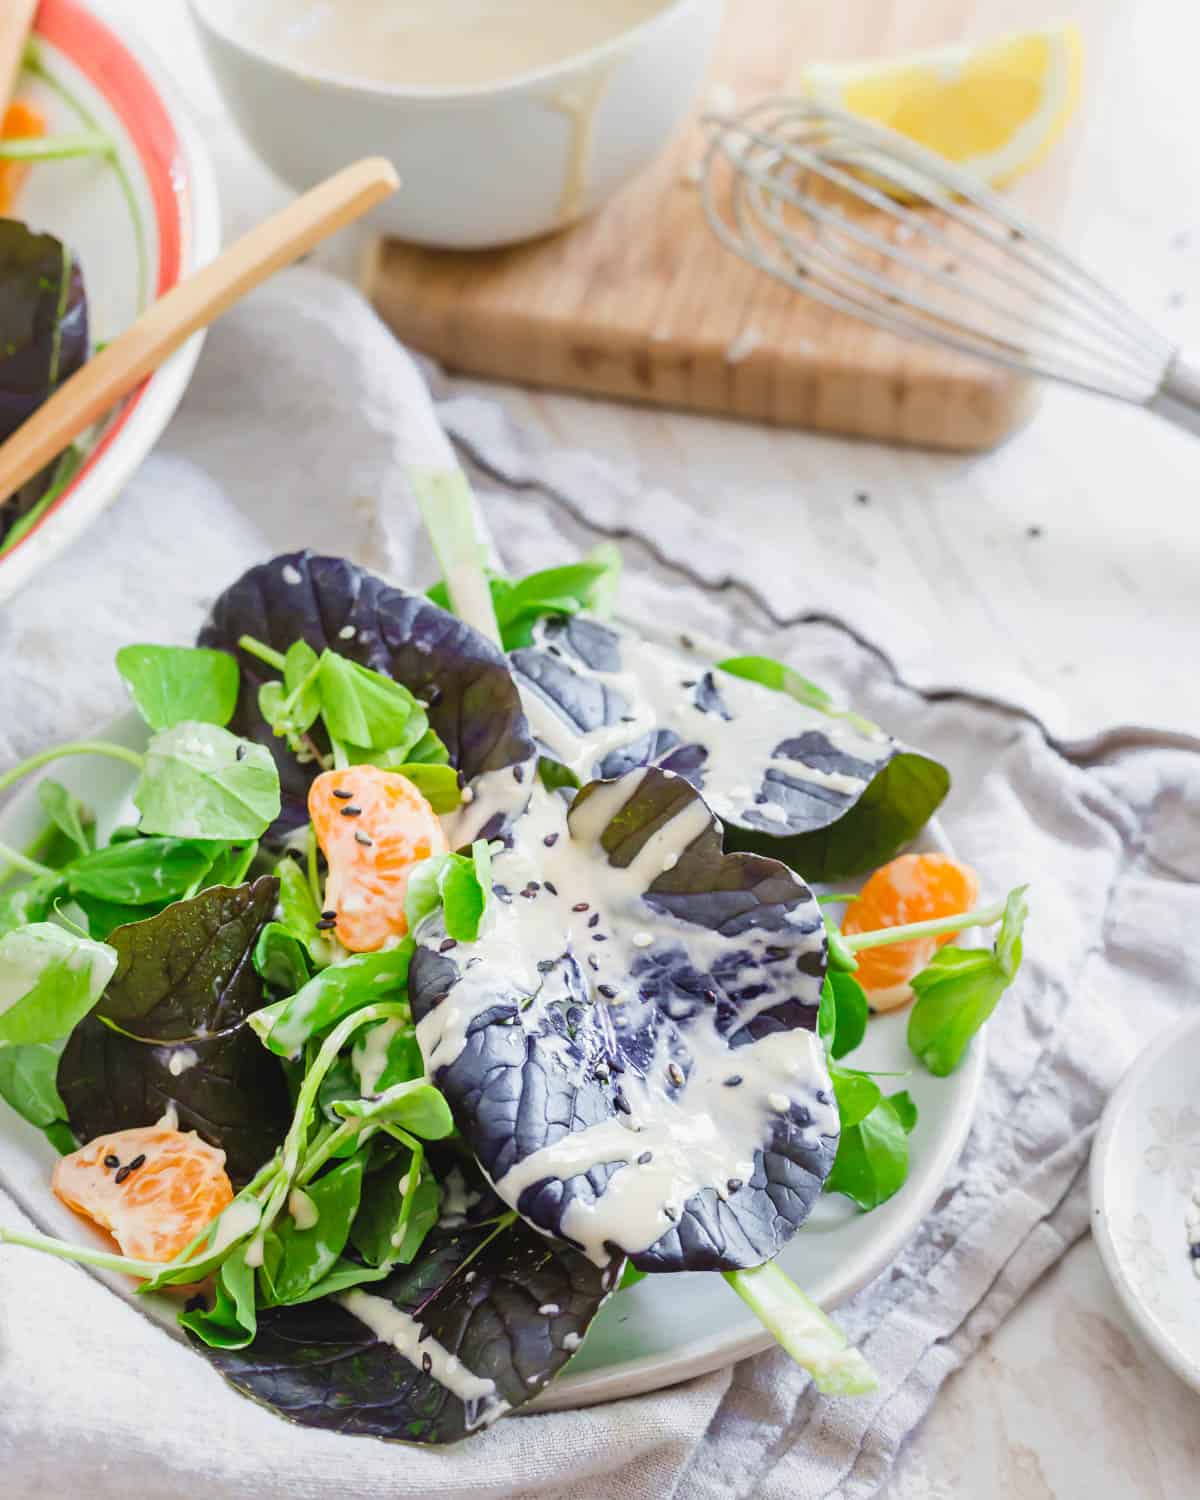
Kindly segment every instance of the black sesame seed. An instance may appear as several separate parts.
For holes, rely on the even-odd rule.
[[[599,924],[600,918],[600,913],[594,913],[589,919],[587,925],[589,929],[594,928]]]
[[[617,992],[615,988],[608,984],[601,984],[597,987],[600,994],[607,999],[612,999],[616,997]]]
[[[450,951],[457,946],[457,940],[449,937],[440,942],[439,951],[443,953]]]
[[[681,646],[686,650],[690,650],[694,649],[694,641],[688,634],[681,634],[679,638]]]
[[[513,767],[513,771],[514,779],[519,783],[523,783],[525,778],[525,771],[523,766],[519,765]]]
[[[578,902],[571,909],[578,914],[589,910],[589,902]]]
[[[685,1076],[682,1070],[677,1063],[671,1062],[668,1066],[668,1075],[671,1080],[677,1087],[681,1087],[685,1082]]]
[[[430,1374],[432,1370],[432,1356],[427,1352],[422,1355],[422,1369],[425,1374]]]
[[[544,973],[549,973],[555,968],[555,961],[548,959],[538,960],[537,967],[539,972]]]
[[[337,799],[347,801],[351,800],[353,795],[352,791],[341,788],[333,789],[332,795]]]
[[[133,1159],[129,1164],[129,1169],[131,1172],[143,1166],[146,1161],[146,1157],[143,1152]]]
[[[1200,1260],[1200,1242],[1194,1243],[1189,1247],[1191,1258],[1195,1260]]]
[[[361,830],[356,830],[354,835],[357,843],[364,847],[373,847],[373,840]]]
[[[734,1074],[724,1080],[725,1086],[734,1087],[740,1085],[743,1081],[742,1075]]]
[[[1043,534],[1043,528],[1039,525],[1030,525],[1027,529],[1027,536],[1034,539],[1041,537]]]
[[[557,841],[559,836],[558,833],[552,833],[545,836],[543,842],[546,847],[553,847]]]
[[[116,1155],[110,1154],[104,1157],[103,1163],[106,1168],[110,1169],[119,1168],[121,1163]]]
[[[361,807],[348,805],[340,809],[342,817],[352,818],[360,816],[362,812]]]
[[[868,492],[860,490],[856,492],[854,497],[856,502],[862,506],[866,506],[870,504],[871,498]]]
[[[333,909],[322,910],[321,914],[322,918],[329,919],[336,919],[338,913]]]
[[[607,935],[600,933],[592,933],[592,940],[595,942],[602,942],[607,941]]]
[[[622,1091],[618,1088],[614,1096],[614,1104],[619,1111],[627,1115],[632,1115],[632,1109]]]
[[[201,1294],[197,1294],[187,1299],[184,1305],[186,1312],[191,1313],[203,1310],[207,1310],[207,1302],[205,1296]]]
[[[619,722],[626,723],[632,723],[636,722],[636,717],[632,715],[622,715]]]
[[[637,1164],[644,1165],[649,1164],[653,1158],[653,1153],[650,1151],[644,1151],[637,1159]]]
[[[741,1189],[743,1185],[742,1179],[736,1178],[730,1178],[727,1183],[727,1189],[730,1193],[734,1193]]]
[[[128,1164],[118,1170],[114,1179],[117,1185],[122,1185],[129,1176],[131,1172],[131,1168]]]
[[[588,964],[594,971],[599,972],[599,964],[594,955],[590,954],[587,957]]]
[[[544,882],[545,888],[551,895],[557,896],[558,892],[557,887],[551,882],[547,880]]]
[[[676,1222],[678,1216],[677,1211],[668,1205],[664,1205],[663,1212],[670,1222]]]
[[[239,743],[234,756],[239,763],[245,759],[247,752],[247,746],[243,743]]]
[[[685,679],[681,681],[681,686],[686,689],[694,688],[697,684],[697,679]]]
[[[314,924],[317,930],[324,931],[330,930],[336,926],[336,917],[329,918],[323,917]]]

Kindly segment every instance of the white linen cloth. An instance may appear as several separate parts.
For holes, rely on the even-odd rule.
[[[181,1495],[327,1500],[535,1496],[550,1500],[864,1500],[885,1483],[892,1461],[947,1377],[1087,1226],[1084,1165],[1103,1098],[1144,1042],[1188,1003],[1200,980],[1200,760],[1189,742],[1121,733],[1063,753],[1026,712],[951,691],[925,697],[899,681],[888,657],[894,624],[875,601],[853,600],[851,621],[833,621],[824,586],[814,582],[815,618],[783,619],[806,594],[803,535],[789,535],[786,516],[772,539],[704,529],[667,493],[635,505],[628,479],[596,458],[534,450],[493,405],[446,390],[438,411],[474,467],[484,510],[506,564],[520,572],[573,557],[605,529],[633,533],[621,607],[787,657],[896,733],[942,757],[955,774],[944,826],[991,892],[1034,881],[1024,970],[991,1024],[988,1073],[974,1132],[935,1209],[890,1269],[837,1314],[881,1374],[880,1394],[864,1401],[821,1400],[787,1358],[774,1352],[670,1390],[576,1412],[511,1419],[449,1451],[417,1450],[294,1427],[233,1393],[207,1364],[81,1269],[21,1250],[0,1247],[0,1494],[172,1500]],[[313,271],[285,273],[214,328],[178,417],[112,512],[0,614],[0,768],[42,745],[96,728],[125,707],[111,657],[129,639],[189,642],[212,597],[255,559],[302,545],[344,553],[401,580],[427,582],[432,570],[398,466],[421,427],[412,416],[426,396],[416,369],[353,291]],[[27,1216],[0,1183],[0,1222],[28,1226]],[[786,568],[789,591],[771,590]]]

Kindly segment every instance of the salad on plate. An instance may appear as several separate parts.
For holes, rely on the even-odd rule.
[[[427,1445],[456,1441],[535,1398],[575,1355],[602,1306],[635,1280],[692,1271],[720,1277],[827,1393],[855,1394],[875,1387],[867,1361],[775,1261],[823,1194],[842,1194],[867,1213],[902,1190],[917,1110],[903,1082],[852,1066],[874,1012],[907,1006],[912,1069],[953,1072],[1020,967],[1024,890],[984,902],[972,871],[944,853],[905,852],[946,796],[949,774],[779,661],[714,654],[683,634],[649,635],[613,618],[620,560],[609,550],[517,581],[484,572],[465,480],[453,475],[422,497],[446,580],[428,593],[393,586],[346,559],[295,552],[252,567],[217,599],[194,647],[131,643],[115,661],[146,728],[140,748],[100,737],[47,749],[0,776],[0,792],[33,774],[45,828],[29,848],[0,846],[0,1097],[62,1153],[47,1187],[110,1240],[0,1230],[0,1240],[129,1276],[142,1295],[173,1294],[186,1338],[240,1391],[297,1423]],[[109,757],[129,772],[129,802],[118,820],[99,819],[46,768],[71,756]],[[982,929],[989,940],[967,948],[954,937]]]

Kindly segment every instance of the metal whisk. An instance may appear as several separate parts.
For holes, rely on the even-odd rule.
[[[828,306],[903,337],[923,339],[1028,373],[1150,408],[1200,433],[1200,365],[1188,359],[1114,293],[970,174],[892,131],[816,102],[770,98],[737,114],[705,117],[712,134],[704,165],[702,198],[710,225],[725,245],[754,265]]]

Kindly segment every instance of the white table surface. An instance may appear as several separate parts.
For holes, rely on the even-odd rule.
[[[1142,723],[1200,733],[1200,443],[1146,416],[1068,392],[1050,391],[1030,426],[993,454],[973,457],[934,455],[603,403],[463,382],[504,402],[514,417],[559,446],[589,449],[639,472],[647,487],[662,486],[747,536],[789,506],[806,543],[797,599],[884,600],[898,623],[892,652],[907,675],[922,682],[967,680],[1031,700],[1061,737],[1084,737],[1110,724]],[[1163,1367],[1123,1316],[1090,1240],[1075,1246],[947,1387],[900,1461],[888,1500],[1176,1498],[1196,1493],[1200,1468],[1200,1399]],[[1195,79],[1200,7],[1169,0],[1090,0],[1108,7],[1110,32],[1102,61],[1087,77],[1078,166],[1072,175],[1065,239],[1171,336],[1200,346],[1200,96]],[[92,0],[98,9],[142,35],[178,79],[217,158],[228,235],[243,229],[285,197],[283,191],[247,151],[223,112],[181,0]],[[1046,14],[1040,0],[979,0],[977,32],[994,35]],[[332,251],[333,264],[351,264],[346,244]]]

